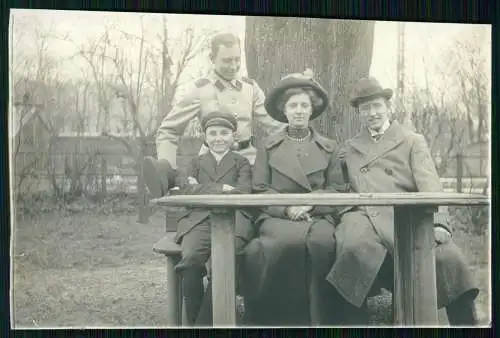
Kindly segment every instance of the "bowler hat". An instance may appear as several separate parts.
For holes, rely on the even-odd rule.
[[[229,111],[228,109],[223,106],[219,106],[218,108],[209,112],[205,112],[201,120],[201,126],[204,132],[208,127],[217,125],[218,126],[224,126],[231,129],[234,133],[237,129],[238,122],[234,114]]]
[[[382,97],[386,99],[390,99],[393,94],[393,90],[389,88],[383,88],[375,77],[369,77],[360,79],[356,84],[352,95],[350,101],[351,106],[357,108],[360,103],[364,101],[378,97]]]
[[[313,105],[313,108],[310,120],[314,119],[323,113],[329,105],[329,101],[327,92],[313,79],[313,75],[311,70],[306,70],[303,74],[297,73],[291,74],[281,79],[281,80],[268,94],[264,103],[266,110],[271,117],[280,122],[287,123],[288,121],[281,107],[278,107],[278,103],[283,94],[287,89],[294,88],[310,88],[321,98],[322,102],[320,105]]]

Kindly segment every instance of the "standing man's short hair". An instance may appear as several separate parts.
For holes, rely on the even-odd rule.
[[[234,45],[236,45],[240,46],[240,38],[237,36],[231,33],[220,33],[213,37],[212,41],[211,42],[211,56],[213,57],[218,54],[219,48],[222,44],[226,47],[230,47]]]

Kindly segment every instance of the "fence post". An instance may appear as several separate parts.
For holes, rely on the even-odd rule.
[[[80,154],[80,150],[81,148],[79,143],[78,142],[72,154],[71,163],[72,168],[70,175],[71,182],[70,191],[71,195],[73,195],[77,192],[79,185],[79,183],[78,183],[81,179],[78,174],[78,167],[79,161],[78,157]]]
[[[146,144],[147,140],[140,138],[139,146],[138,165],[139,170],[137,182],[137,190],[139,202],[139,215],[138,222],[145,225],[148,221],[150,214],[147,201],[146,200],[146,190],[144,177],[143,172],[143,168],[144,158],[146,154]]]
[[[107,181],[106,183],[107,175],[107,163],[106,158],[102,153],[101,156],[101,190],[103,197],[104,198],[107,194]]]
[[[463,170],[463,154],[460,152],[458,152],[456,156],[457,165],[457,169],[456,173],[457,177],[456,176],[457,182],[457,192],[461,193],[462,192],[462,188]]]

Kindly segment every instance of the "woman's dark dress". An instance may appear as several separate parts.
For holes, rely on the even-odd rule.
[[[335,308],[330,296],[334,290],[325,278],[334,262],[335,256],[334,230],[338,209],[333,207],[316,207],[309,213],[313,216],[313,221],[291,221],[284,215],[285,207],[267,207],[259,217],[255,225],[257,229],[257,237],[251,241],[245,249],[244,290],[246,311],[251,325],[292,326],[307,326],[311,324],[309,305],[309,299],[319,304],[322,326],[334,318]],[[344,188],[340,166],[336,159],[337,146],[335,142],[325,138],[312,130],[311,136],[301,142],[293,141],[284,133],[270,137],[258,152],[253,175],[253,188],[256,193],[283,193],[338,192]],[[309,283],[315,285],[313,294],[310,298]]]

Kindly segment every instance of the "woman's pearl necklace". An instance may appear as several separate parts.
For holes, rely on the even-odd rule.
[[[297,142],[304,142],[309,137],[311,133],[308,127],[305,129],[289,129],[287,134],[287,138],[292,141]]]

